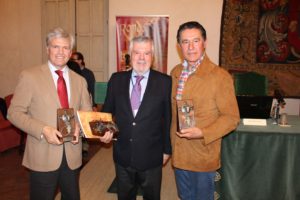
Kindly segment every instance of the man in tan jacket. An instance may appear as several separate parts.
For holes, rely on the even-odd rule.
[[[87,111],[92,109],[86,82],[83,77],[78,75],[67,67],[66,64],[71,55],[74,44],[74,37],[60,28],[56,28],[49,32],[46,39],[47,46],[48,62],[40,66],[24,70],[20,75],[8,113],[8,118],[13,124],[27,133],[27,138],[23,161],[23,165],[30,170],[30,200],[54,199],[58,184],[62,195],[62,199],[80,199],[78,182],[79,168],[82,163],[82,144],[79,135],[79,127],[76,122],[75,135],[75,140],[63,143],[60,139],[63,135],[57,129],[57,109],[64,107],[74,108],[76,114],[76,110],[85,110]],[[58,94],[59,88],[59,79],[63,80],[64,96],[64,102]]]
[[[182,53],[184,59],[183,63],[176,66],[171,72],[172,80],[172,117],[171,134],[173,154],[172,159],[175,171],[176,182],[179,196],[181,200],[203,199],[208,200],[213,200],[215,171],[220,167],[220,158],[221,138],[235,129],[239,122],[239,113],[234,91],[233,82],[231,77],[226,71],[210,61],[205,51],[207,43],[206,38],[206,32],[202,25],[194,21],[182,24],[179,28],[177,34],[177,41]],[[195,116],[190,116],[189,124],[196,124],[189,127],[179,130],[178,127],[180,117],[177,112],[180,107],[178,103],[189,99],[194,105],[190,107]]]

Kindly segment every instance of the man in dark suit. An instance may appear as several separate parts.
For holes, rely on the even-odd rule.
[[[20,74],[19,81],[15,90],[8,112],[8,118],[13,124],[27,133],[27,140],[22,164],[30,170],[30,200],[49,200],[54,199],[58,185],[60,188],[62,199],[80,200],[78,179],[79,173],[79,168],[82,163],[82,144],[79,135],[79,125],[76,123],[75,135],[76,139],[70,142],[63,143],[60,139],[63,134],[57,130],[57,108],[73,108],[76,114],[76,110],[83,110],[88,111],[92,110],[91,103],[87,89],[87,84],[84,78],[69,69],[66,64],[71,55],[74,44],[74,37],[60,28],[55,28],[49,32],[46,39],[48,62],[42,65],[27,69]]]
[[[112,113],[119,128],[119,132],[113,146],[113,154],[115,165],[119,200],[132,200],[136,199],[137,185],[142,187],[144,199],[151,200],[159,200],[162,174],[162,167],[167,161],[171,153],[170,136],[171,104],[170,105],[171,82],[170,76],[150,69],[153,59],[153,51],[154,53],[153,41],[149,38],[144,36],[140,36],[135,38],[131,41],[129,49],[133,70],[114,73],[109,80],[106,99],[102,111]],[[107,132],[100,140],[106,143],[110,142],[112,138],[112,132]],[[133,102],[137,94],[139,97],[137,102]]]

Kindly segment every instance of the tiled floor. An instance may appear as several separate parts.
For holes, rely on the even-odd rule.
[[[0,199],[7,200],[29,200],[29,177],[28,170],[21,165],[22,161],[22,153],[20,156],[18,148],[14,148],[1,153],[0,154]],[[88,156],[84,157],[83,163],[86,164],[95,153],[99,150],[101,146],[99,141],[89,141],[90,146]]]

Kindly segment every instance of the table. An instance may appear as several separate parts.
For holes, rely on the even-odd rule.
[[[281,127],[277,125],[273,125],[271,120],[267,120],[267,126],[244,126],[241,122],[236,131],[223,138],[222,143],[222,167],[220,170],[221,179],[217,186],[221,200],[300,200],[300,118],[295,116],[288,116],[288,122],[292,127]]]

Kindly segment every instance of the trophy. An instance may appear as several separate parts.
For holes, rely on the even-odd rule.
[[[91,130],[93,135],[98,136],[102,136],[106,133],[105,132],[109,131],[113,132],[115,139],[116,134],[119,130],[117,126],[113,121],[108,121],[94,120],[89,122]]]
[[[187,128],[194,127],[195,125],[194,112],[194,108],[193,101],[189,99],[187,100],[177,100],[178,118],[179,130],[181,130]]]
[[[62,138],[59,139],[63,142],[67,142],[72,141],[76,139],[74,135],[75,131],[75,126],[74,109],[72,108],[67,109],[63,108],[59,108],[58,110],[57,108],[57,125],[58,131],[60,131],[62,135]]]
[[[114,133],[113,137],[116,137],[116,133],[120,131],[119,130],[116,124],[114,123],[113,118],[111,113],[100,112],[88,111],[77,111],[77,114],[79,122],[82,132],[86,138],[99,138],[99,137],[104,135],[106,131],[110,131]]]

